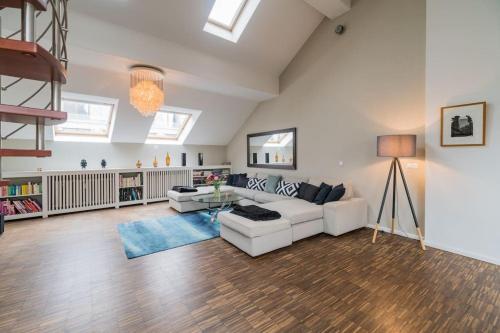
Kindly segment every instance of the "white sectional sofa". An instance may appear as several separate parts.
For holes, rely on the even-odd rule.
[[[244,205],[254,204],[270,210],[277,211],[282,215],[281,219],[269,221],[254,221],[226,212],[219,213],[218,219],[221,223],[221,237],[248,254],[254,257],[290,245],[294,242],[317,234],[324,233],[336,236],[367,226],[367,204],[365,200],[360,198],[353,198],[352,188],[349,183],[344,183],[346,190],[344,197],[339,201],[327,203],[323,205],[317,205],[308,201],[255,190],[230,186],[222,186],[221,191],[233,191],[244,198],[239,204]],[[193,193],[180,193],[172,191],[168,193],[171,207],[180,212],[185,212],[203,209],[208,207],[191,200],[193,195],[207,194],[213,192],[213,187],[204,187]],[[321,181],[312,180],[308,183],[320,185]]]

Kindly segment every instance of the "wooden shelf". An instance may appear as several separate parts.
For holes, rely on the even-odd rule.
[[[40,212],[35,212],[37,213],[18,214],[12,215],[4,215],[5,221],[11,221],[16,220],[33,218],[38,217],[42,217],[44,213]]]
[[[63,112],[40,109],[31,108],[0,104],[0,121],[6,122],[36,125],[37,123],[49,126],[50,125],[54,125],[66,122],[67,118],[67,113]]]
[[[13,149],[0,149],[0,156],[3,157],[40,157],[38,158],[46,157],[50,157],[53,153],[49,150],[33,150]]]
[[[0,38],[0,75],[4,75],[40,81],[54,81],[66,83],[66,71],[64,67],[55,57],[42,47],[36,43]]]
[[[23,3],[23,0],[0,0],[0,7],[13,8],[21,8]],[[47,9],[47,0],[25,0],[28,2],[33,4],[37,10],[42,11],[46,11]]]
[[[36,196],[43,196],[43,194],[41,193],[39,194],[33,194],[17,195],[1,196],[0,195],[0,199],[5,199],[20,198]]]

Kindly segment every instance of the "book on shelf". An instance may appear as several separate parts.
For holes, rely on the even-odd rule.
[[[5,215],[9,215],[28,214],[41,212],[42,210],[41,205],[35,200],[30,198],[23,200],[6,200],[0,201],[0,212]]]
[[[37,195],[42,194],[42,184],[38,183],[33,183],[29,182],[25,184],[19,184],[17,185],[13,184],[0,187],[0,196],[4,197],[13,196]]]
[[[142,189],[140,188],[125,188],[127,189],[122,189],[120,192],[120,196],[119,198],[121,202],[132,201],[142,200]]]
[[[120,187],[137,187],[142,186],[141,176],[140,175],[134,176],[126,176],[120,175],[119,177],[119,181]]]

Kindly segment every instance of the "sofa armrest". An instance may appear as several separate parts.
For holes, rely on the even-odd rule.
[[[329,202],[323,206],[324,212],[324,221],[325,233],[336,236],[367,226],[367,219],[368,209],[366,200],[359,198],[353,198],[346,201]]]

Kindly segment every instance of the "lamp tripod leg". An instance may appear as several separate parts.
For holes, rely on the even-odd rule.
[[[372,240],[372,243],[375,243],[379,227],[382,214],[385,203],[386,197],[392,174],[396,172],[396,164],[395,160],[392,161],[390,169],[386,184],[382,201],[378,216],[377,222],[375,228]]]
[[[420,243],[422,250],[426,250],[426,249],[423,237],[418,223],[413,204],[411,198],[407,184],[402,167],[400,161],[396,158],[397,165],[401,174],[401,175],[405,189],[406,195],[408,199],[412,214],[414,222],[419,238]]]

